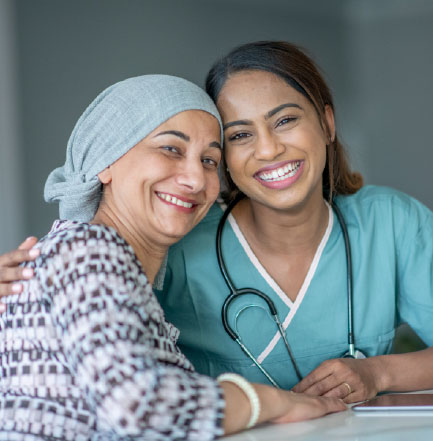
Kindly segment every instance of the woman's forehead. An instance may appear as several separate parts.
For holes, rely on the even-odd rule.
[[[199,110],[185,110],[173,116],[165,121],[150,133],[146,138],[150,139],[162,136],[174,136],[184,141],[189,142],[196,139],[200,139],[210,144],[220,144],[220,128],[218,119],[213,115],[205,111]]]
[[[241,114],[246,117],[250,114],[256,114],[258,110],[264,116],[270,116],[278,108],[291,107],[305,108],[308,104],[308,100],[300,93],[283,79],[272,73],[260,71],[247,71],[238,73],[229,78],[222,89],[217,102],[217,106],[225,123],[235,115]]]

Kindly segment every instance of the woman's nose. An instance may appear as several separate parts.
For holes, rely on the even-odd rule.
[[[197,160],[192,161],[185,161],[181,169],[177,175],[177,183],[189,191],[193,193],[197,193],[205,188],[205,171],[202,162]]]
[[[258,160],[262,160],[267,161],[272,160],[279,156],[284,150],[284,145],[279,141],[278,137],[266,132],[257,137],[256,143],[254,151],[254,157]]]

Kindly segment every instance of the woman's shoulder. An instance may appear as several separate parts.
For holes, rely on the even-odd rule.
[[[377,211],[383,210],[385,212],[390,209],[402,212],[410,213],[416,210],[432,214],[431,210],[424,205],[419,201],[413,197],[401,191],[388,187],[382,186],[368,185],[363,187],[354,194],[350,195],[341,195],[336,197],[337,204],[343,208],[348,209],[356,209],[366,211],[373,209]]]
[[[58,255],[69,255],[71,259],[74,255],[78,259],[83,256],[96,258],[96,255],[115,256],[134,254],[130,246],[113,228],[98,224],[93,224],[67,220],[56,220],[48,234],[40,240],[36,246],[41,249],[41,255],[44,259],[48,259]]]
[[[433,212],[414,197],[395,189],[387,187],[369,185],[361,188],[359,191],[352,195],[342,196],[337,196],[335,200],[338,206],[341,210],[348,224],[359,225],[361,229],[365,230],[366,226],[369,228],[386,228],[388,231],[393,230],[395,234],[402,237],[407,232],[412,231],[414,235],[421,229],[429,228],[433,230]]]
[[[98,240],[105,241],[115,241],[118,239],[123,240],[114,229],[103,225],[86,223],[77,221],[65,220],[55,220],[49,232],[40,240],[38,245],[46,248],[47,247],[63,244],[77,243],[79,245],[84,246],[86,243]]]
[[[40,256],[34,261],[37,277],[44,283],[52,282],[63,286],[82,277],[88,285],[99,286],[104,277],[106,283],[126,287],[121,290],[127,292],[145,287],[150,286],[141,265],[132,248],[113,228],[104,225],[84,223],[73,221],[55,221],[50,231],[38,244],[41,250]]]

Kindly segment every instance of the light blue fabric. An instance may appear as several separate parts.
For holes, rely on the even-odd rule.
[[[428,345],[433,345],[433,213],[413,198],[391,189],[369,186],[362,189],[355,195],[336,198],[346,221],[352,247],[354,295],[354,324],[357,347],[370,356],[389,353],[396,328],[402,322],[408,322]],[[221,320],[221,307],[229,291],[219,272],[215,250],[215,237],[217,225],[222,213],[220,206],[214,205],[207,217],[186,237],[170,249],[164,289],[157,294],[168,320],[180,329],[179,346],[199,372],[213,376],[228,371],[240,373],[251,381],[267,383],[266,379],[224,331]],[[334,215],[334,225],[308,290],[286,333],[301,371],[304,376],[326,359],[341,357],[347,350],[347,309],[346,262],[342,232]],[[223,238],[223,252],[232,278],[237,287],[256,287],[274,299],[281,321],[290,310],[252,265],[229,224],[226,224]],[[276,331],[275,325],[260,308],[249,308],[239,316],[238,325],[244,342],[256,356],[260,354]],[[298,382],[284,346],[281,340],[262,364],[283,387],[289,388]],[[257,297],[248,298],[244,297],[229,315],[231,323],[238,310],[252,302],[257,303]]]
[[[60,218],[85,222],[89,221],[94,217],[100,202],[102,185],[96,175],[113,163],[160,125],[178,113],[188,110],[203,110],[217,118],[221,128],[221,140],[222,138],[222,124],[217,109],[208,95],[196,85],[184,79],[166,75],[145,75],[128,79],[115,84],[103,91],[88,107],[78,121],[68,141],[65,164],[51,172],[46,182],[44,196],[47,202],[59,202]]]

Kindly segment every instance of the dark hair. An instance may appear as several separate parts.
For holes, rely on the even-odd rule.
[[[334,106],[332,96],[327,85],[315,64],[300,48],[287,42],[273,41],[260,41],[242,45],[234,49],[227,55],[216,62],[208,73],[206,80],[206,91],[212,98],[216,102],[223,86],[231,74],[248,70],[257,70],[270,72],[281,78],[303,95],[312,103],[326,132],[330,139],[330,132],[325,115],[325,107],[329,106],[334,112]],[[327,146],[327,158],[323,176],[323,195],[330,201],[334,195],[343,195],[352,194],[359,190],[363,184],[362,176],[358,173],[350,170],[345,149],[338,140],[336,133],[334,139]],[[241,193],[232,180],[228,172],[224,161],[223,175],[226,191],[222,193],[225,200],[229,201]]]

